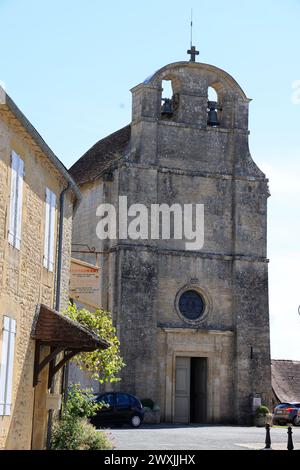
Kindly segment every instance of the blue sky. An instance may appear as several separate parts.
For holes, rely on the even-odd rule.
[[[185,59],[190,37],[190,9],[193,8],[194,26],[193,41],[200,51],[199,61],[213,64],[232,74],[252,101],[250,105],[250,144],[253,158],[269,177],[272,196],[269,200],[269,232],[268,255],[270,259],[270,301],[272,354],[273,358],[289,358],[300,359],[300,317],[297,313],[300,296],[300,104],[293,98],[293,84],[300,80],[300,0],[225,0],[205,1],[153,0],[149,2],[133,1],[71,0],[0,0],[0,82],[62,161],[68,167],[99,139],[130,122],[131,116],[131,94],[129,90],[159,68],[169,63]]]

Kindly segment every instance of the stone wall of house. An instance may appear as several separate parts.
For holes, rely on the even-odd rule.
[[[66,183],[41,150],[35,145],[27,132],[9,112],[1,111],[0,116],[0,329],[0,352],[2,344],[3,315],[15,318],[17,327],[13,375],[12,411],[10,416],[0,416],[0,448],[13,449],[31,449],[34,391],[32,384],[35,342],[29,338],[37,304],[42,303],[54,308],[55,290],[55,274],[46,270],[43,266],[45,203],[45,187],[49,188],[56,194],[57,200],[56,220],[58,221],[59,195]],[[11,153],[12,149],[23,159],[25,170],[23,192],[22,230],[21,251],[8,244],[8,233],[11,174]],[[64,224],[64,253],[62,279],[62,307],[67,305],[68,297],[69,268],[72,231],[72,201],[69,192],[66,197],[66,204]],[[55,233],[57,233],[57,221]]]

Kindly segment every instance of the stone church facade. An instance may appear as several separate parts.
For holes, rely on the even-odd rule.
[[[119,388],[143,398],[151,398],[161,407],[162,421],[175,422],[231,423],[247,424],[251,418],[251,398],[256,395],[266,405],[271,404],[271,384],[268,297],[268,261],[266,257],[268,180],[252,160],[248,144],[248,99],[242,89],[229,74],[214,66],[190,61],[167,65],[133,89],[132,123],[97,143],[69,170],[80,187],[83,199],[74,219],[73,242],[87,244],[104,254],[99,254],[101,270],[101,307],[112,311],[125,363]],[[187,250],[184,239],[125,239],[99,240],[96,234],[97,217],[96,210],[100,203],[109,203],[118,208],[119,196],[127,196],[128,205],[139,203],[148,207],[152,204],[204,204],[204,244],[201,250]],[[166,80],[171,83],[173,96],[165,101],[163,87]],[[208,101],[208,90],[210,86],[217,93],[216,102]],[[87,261],[92,261],[92,256],[81,256]]]

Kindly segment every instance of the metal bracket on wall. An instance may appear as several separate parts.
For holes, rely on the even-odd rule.
[[[74,246],[80,246],[88,248],[85,250],[74,250],[73,248],[71,249],[71,253],[88,254],[94,254],[96,258],[96,264],[98,267],[98,255],[108,255],[109,253],[109,251],[96,251],[96,248],[94,247],[89,247],[89,245],[85,244],[76,243],[72,243],[72,247]]]

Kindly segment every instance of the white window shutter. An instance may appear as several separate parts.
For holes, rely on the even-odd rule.
[[[14,246],[15,244],[15,233],[16,215],[17,193],[18,165],[18,161],[17,156],[13,151],[12,153],[11,176],[11,188],[10,209],[9,230],[8,239],[9,243]]]
[[[8,235],[8,239],[9,243],[15,247],[20,251],[21,241],[22,211],[23,188],[24,166],[24,162],[13,150],[12,155],[11,178],[11,189],[10,210],[9,231]]]
[[[46,202],[45,225],[45,229],[44,252],[44,267],[48,269],[51,273],[54,269],[54,260],[55,256],[54,249],[55,227],[55,222],[56,200],[56,195],[46,187]]]
[[[2,340],[1,362],[0,375],[0,416],[3,416],[5,414],[6,396],[6,381],[8,366],[7,360],[8,358],[9,334],[9,318],[4,315],[4,322]]]
[[[12,396],[13,375],[14,361],[15,340],[16,330],[16,321],[8,316],[4,316],[3,334],[2,341],[1,367],[0,372],[0,415],[7,416],[11,414]]]
[[[22,210],[23,192],[23,188],[24,166],[24,161],[19,158],[18,172],[17,187],[17,193],[16,216],[16,229],[15,238],[16,242],[15,245],[18,250],[20,250],[21,244],[21,239],[22,217]]]
[[[45,215],[45,227],[44,248],[44,255],[43,266],[48,269],[49,263],[49,236],[50,216],[50,191],[47,187],[46,190],[46,194]]]
[[[54,269],[54,246],[55,226],[55,218],[56,202],[56,198],[55,194],[51,191],[50,213],[50,223],[49,244],[49,271],[53,271]]]
[[[15,345],[16,325],[16,321],[11,318],[10,321],[10,336],[8,356],[8,364],[7,379],[6,396],[5,415],[10,415],[11,412],[12,398],[13,372],[14,366],[14,355]]]

